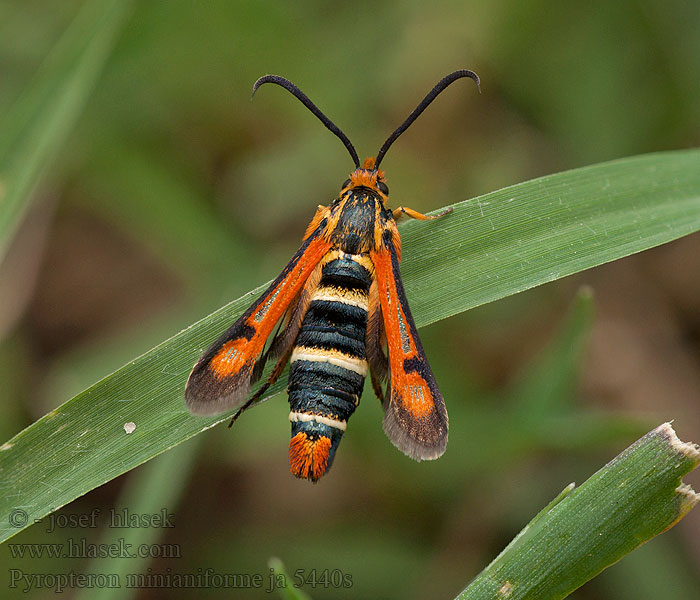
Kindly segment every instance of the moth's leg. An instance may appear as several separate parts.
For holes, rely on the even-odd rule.
[[[291,344],[289,348],[285,353],[278,361],[269,376],[267,380],[259,389],[233,416],[228,426],[230,429],[241,414],[258,400],[259,400],[272,384],[274,384],[282,373],[291,354],[292,348]]]
[[[396,221],[401,217],[405,215],[411,218],[422,220],[433,220],[439,218],[448,214],[453,211],[453,207],[449,207],[444,211],[435,215],[429,216],[418,212],[410,208],[400,206],[393,211],[393,216]]]

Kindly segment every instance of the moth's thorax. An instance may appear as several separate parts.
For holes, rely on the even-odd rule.
[[[343,191],[339,198],[331,205],[327,231],[327,238],[335,247],[349,254],[357,254],[366,253],[377,249],[380,243],[380,233],[386,227],[387,215],[382,198],[375,192],[367,188],[360,188]]]

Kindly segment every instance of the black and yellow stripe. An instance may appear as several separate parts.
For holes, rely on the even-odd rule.
[[[373,279],[373,265],[365,254],[348,254],[335,249],[324,260],[320,282],[312,295],[291,355],[288,389],[293,440],[290,444],[290,464],[295,475],[317,480],[330,466],[348,420],[358,405],[368,368],[365,343],[370,286]]]

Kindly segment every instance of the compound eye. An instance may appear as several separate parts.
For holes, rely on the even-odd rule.
[[[383,194],[387,195],[389,194],[389,190],[387,185],[383,182],[380,181],[376,183],[378,188]]]
[[[351,184],[351,179],[349,178],[342,184],[341,189],[341,190],[345,188]]]

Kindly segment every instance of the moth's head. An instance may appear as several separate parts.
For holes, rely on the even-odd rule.
[[[357,169],[351,173],[349,178],[345,181],[341,188],[341,195],[348,191],[361,188],[364,188],[376,193],[384,200],[388,198],[389,190],[385,182],[385,171],[375,168],[375,158],[370,157],[365,159],[362,167]]]

